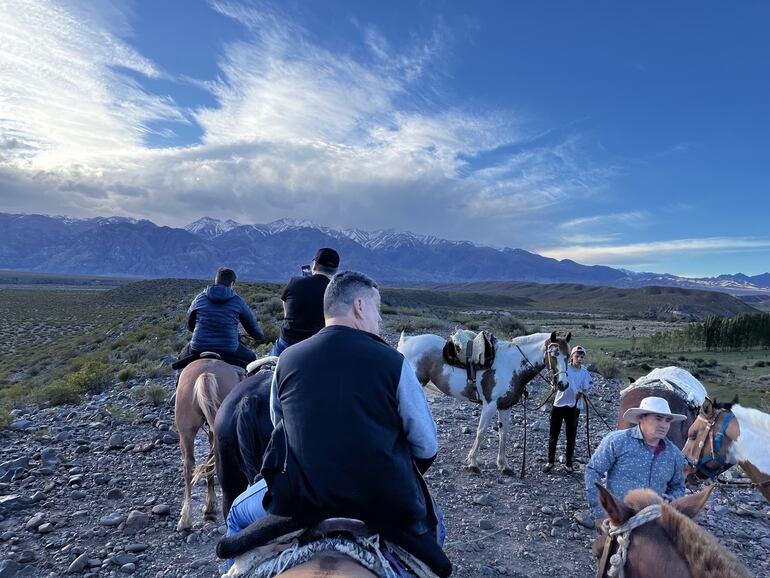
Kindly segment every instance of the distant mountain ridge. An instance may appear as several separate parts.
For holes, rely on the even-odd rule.
[[[150,221],[119,217],[100,217],[83,219],[55,216],[0,213],[0,269],[98,275],[130,275],[143,277],[210,278],[218,266],[232,266],[243,280],[283,281],[299,272],[300,265],[308,263],[319,246],[333,246],[341,253],[343,268],[364,270],[377,279],[392,284],[415,285],[485,281],[524,281],[540,283],[572,283],[626,287],[655,285],[714,290],[735,294],[770,293],[770,273],[754,276],[740,274],[701,279],[691,279],[667,274],[637,273],[599,265],[587,266],[567,259],[559,261],[520,249],[488,247],[465,241],[453,241],[391,229],[371,231],[356,229],[337,230],[304,220],[282,219],[266,224],[246,224],[203,217],[181,229],[156,225]]]

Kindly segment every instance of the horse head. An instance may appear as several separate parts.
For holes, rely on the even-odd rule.
[[[698,544],[679,545],[680,542],[691,542],[695,536],[702,540],[701,533],[692,531],[694,524],[691,519],[701,511],[713,490],[712,486],[700,492],[679,498],[666,505],[654,491],[647,489],[636,489],[628,493],[623,502],[600,484],[596,483],[599,493],[600,504],[607,516],[601,529],[601,535],[593,542],[592,551],[598,560],[597,578],[608,576],[620,576],[644,578],[664,575],[697,576],[693,552],[697,550]],[[719,563],[730,559],[730,554],[721,550],[714,553]]]
[[[547,368],[551,370],[552,374],[551,386],[561,391],[565,391],[569,386],[567,376],[569,361],[569,348],[568,343],[571,338],[571,332],[561,339],[554,330],[545,343],[545,352],[544,361]]]
[[[731,410],[733,405],[738,403],[737,395],[732,402],[722,403],[706,398],[696,419],[689,429],[686,443],[682,451],[687,461],[685,469],[686,481],[689,486],[695,486],[700,481],[707,479],[714,479],[733,465],[727,458],[729,443],[738,437],[739,433],[737,423],[733,418]]]

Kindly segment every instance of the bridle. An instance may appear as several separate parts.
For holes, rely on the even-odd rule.
[[[604,520],[602,528],[607,535],[603,554],[604,564],[600,566],[596,576],[601,577],[608,576],[612,578],[623,578],[631,534],[635,529],[660,517],[662,504],[652,504],[639,511],[619,526],[613,526],[608,518]],[[614,554],[610,554],[613,543],[617,543],[617,550]]]
[[[697,443],[699,450],[697,457],[698,462],[694,462],[687,457],[685,458],[688,464],[695,469],[696,473],[713,480],[728,469],[734,465],[723,458],[721,454],[727,429],[734,416],[731,412],[725,409],[719,409],[715,414],[712,420],[709,420],[700,414],[697,416],[696,421],[700,420],[706,423],[707,427],[703,436]],[[718,433],[715,434],[715,425],[723,412],[727,414]],[[712,462],[716,462],[719,466],[715,469],[711,469],[704,467]],[[710,443],[710,453],[704,455],[705,446],[708,439]]]
[[[558,365],[558,361],[551,354],[550,349],[554,346],[559,347],[558,343],[547,340],[545,344],[545,350],[544,359],[546,368],[550,370],[552,375],[551,384],[552,389],[558,389],[559,377],[560,375],[564,375],[566,380],[568,373],[567,369],[563,371],[559,370]],[[567,361],[565,368],[568,368],[569,364]],[[527,360],[528,364],[529,360]]]

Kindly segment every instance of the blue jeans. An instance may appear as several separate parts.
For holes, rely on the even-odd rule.
[[[270,353],[271,356],[280,356],[281,352],[287,348],[290,344],[283,339],[280,335],[276,340]]]

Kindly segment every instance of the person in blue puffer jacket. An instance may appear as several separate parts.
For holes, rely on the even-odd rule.
[[[231,269],[222,267],[217,272],[214,285],[209,286],[194,298],[188,310],[187,328],[193,332],[191,343],[181,353],[181,357],[209,351],[221,354],[225,360],[245,367],[249,363],[256,359],[256,353],[238,341],[238,325],[242,324],[247,333],[258,343],[264,342],[264,334],[259,323],[248,305],[233,289],[236,279],[236,273]]]

